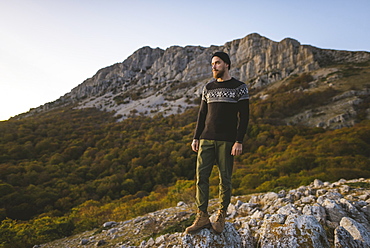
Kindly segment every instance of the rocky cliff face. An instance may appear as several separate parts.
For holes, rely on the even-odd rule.
[[[270,40],[257,34],[250,34],[244,38],[229,42],[222,46],[200,47],[192,46],[182,47],[174,46],[164,50],[157,48],[144,47],[138,50],[124,61],[99,70],[93,77],[88,79],[57,100],[30,111],[26,116],[45,111],[61,106],[72,105],[79,108],[94,107],[102,110],[113,111],[123,119],[133,115],[154,115],[160,113],[164,115],[174,114],[183,112],[186,108],[195,106],[194,101],[199,98],[202,86],[211,79],[210,57],[216,51],[224,51],[230,54],[231,60],[231,75],[248,84],[249,88],[258,92],[292,75],[307,72],[313,72],[332,64],[365,62],[370,60],[370,52],[352,52],[321,49],[305,45],[301,45],[298,41],[288,38],[278,42]],[[329,72],[321,76],[326,77]]]
[[[105,223],[102,231],[95,230],[71,237],[38,246],[39,248],[86,247],[92,247],[96,246],[125,248],[132,247],[142,248],[157,247],[179,247],[186,248],[205,247],[251,248],[288,247],[294,248],[303,247],[312,247],[319,248],[332,247],[341,248],[370,247],[370,179],[357,179],[348,181],[343,180],[333,183],[323,182],[316,180],[308,186],[302,186],[293,190],[234,197],[228,209],[227,220],[224,230],[220,235],[209,229],[204,229],[192,234],[186,234],[182,232],[165,232],[173,227],[178,226],[194,214],[194,206],[180,202],[177,207],[162,210],[124,222],[117,222],[113,221]],[[216,209],[217,201],[211,200],[210,209]],[[165,234],[155,236],[156,232]]]

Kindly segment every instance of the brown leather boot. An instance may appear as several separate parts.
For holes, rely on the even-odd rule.
[[[226,212],[223,210],[218,210],[217,216],[215,222],[212,222],[212,227],[214,230],[216,232],[220,234],[224,229],[225,224]]]
[[[210,226],[210,222],[208,213],[206,213],[202,211],[198,210],[196,219],[195,219],[194,223],[190,226],[186,228],[185,233],[195,232],[196,231],[200,229],[205,227],[209,227]]]

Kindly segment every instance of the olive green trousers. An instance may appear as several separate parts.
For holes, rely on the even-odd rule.
[[[234,143],[233,142],[221,141],[207,140],[201,139],[199,143],[199,147],[197,159],[196,176],[196,205],[200,211],[207,212],[209,196],[209,178],[214,165],[216,164],[219,172],[220,183],[219,184],[219,189],[220,209],[226,211],[230,202],[231,197],[232,185],[231,180],[234,158],[231,154],[231,150]]]

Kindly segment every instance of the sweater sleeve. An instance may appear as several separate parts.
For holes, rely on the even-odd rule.
[[[200,106],[200,108],[198,114],[197,122],[194,135],[194,139],[199,139],[203,131],[205,126],[205,122],[208,108],[207,107],[207,102],[204,100],[202,100]]]
[[[237,129],[237,134],[236,141],[242,142],[246,133],[249,121],[249,99],[244,99],[246,100],[242,100],[237,103],[238,109],[238,115],[239,119]]]

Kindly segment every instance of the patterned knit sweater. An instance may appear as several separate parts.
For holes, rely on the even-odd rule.
[[[203,90],[201,103],[196,127],[194,137],[194,139],[203,139],[236,142],[234,141],[242,142],[247,129],[249,118],[249,97],[247,85],[233,78],[229,80],[221,82],[213,81],[207,84],[206,85]]]

